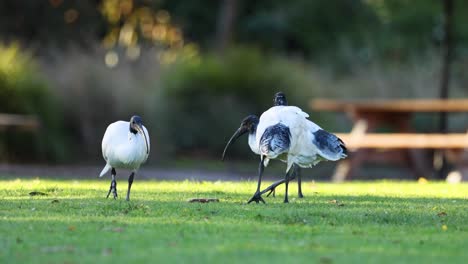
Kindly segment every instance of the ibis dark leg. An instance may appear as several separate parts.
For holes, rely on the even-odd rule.
[[[264,169],[264,157],[262,156],[260,161],[258,170],[259,176],[258,182],[257,189],[255,193],[252,198],[247,202],[250,203],[253,201],[254,201],[257,203],[261,202],[265,203],[265,202],[261,196],[262,194],[260,191],[261,182],[262,176]]]
[[[267,197],[271,195],[271,194],[275,192],[276,187],[286,182],[286,180],[284,179],[282,179],[275,182],[271,185],[264,189],[261,193],[262,194],[269,192],[267,195]],[[295,179],[297,171],[293,171],[290,175],[289,177],[289,181]],[[295,167],[297,167],[297,165],[292,165]],[[293,169],[295,168],[290,168]]]
[[[134,174],[136,173],[132,172],[128,179],[128,189],[126,199],[128,202],[130,199],[130,192],[132,184],[134,179]]]
[[[117,197],[117,183],[115,179],[116,173],[115,169],[113,167],[111,173],[112,179],[109,191],[106,197],[107,199],[112,191],[113,194],[113,198],[116,199]]]
[[[284,203],[289,203],[288,196],[288,184],[289,186],[290,177],[290,175],[292,180],[295,171],[294,164],[293,167],[286,173],[285,178],[285,194]]]
[[[263,194],[269,192],[267,195],[268,198],[271,194],[275,193],[275,188],[280,185],[284,183],[285,181],[285,179],[280,179],[282,180],[279,180],[275,182],[266,188],[262,191],[261,190],[261,194]]]
[[[298,196],[299,198],[303,198],[304,197],[302,193],[302,188],[301,184],[302,186],[301,172],[301,168],[298,166],[294,166],[297,168],[295,168],[296,170],[295,175],[297,176],[298,180]]]

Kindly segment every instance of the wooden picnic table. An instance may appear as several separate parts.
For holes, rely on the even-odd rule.
[[[417,133],[411,123],[412,115],[419,113],[435,113],[448,112],[468,113],[468,99],[411,99],[345,100],[315,99],[310,102],[311,109],[318,111],[325,111],[344,112],[353,122],[353,128],[349,134],[338,134],[348,145],[352,153],[348,159],[339,164],[332,179],[339,181],[353,178],[363,163],[370,160],[398,161],[407,163],[413,171],[417,177],[427,177],[428,167],[423,161],[424,154],[420,149],[434,149],[449,150],[458,153],[466,152],[468,148],[468,134],[466,130],[462,133],[432,134],[425,134]],[[381,127],[394,129],[394,133],[374,133]],[[387,150],[391,153],[384,153],[380,150]],[[382,158],[381,154],[386,154],[386,158]],[[461,164],[466,161],[456,161]],[[457,153],[457,157],[463,155]]]
[[[344,112],[351,112],[355,111],[362,112],[385,112],[389,113],[432,112],[468,112],[468,99],[398,99],[394,100],[388,99],[353,100],[342,100],[320,99],[315,99],[311,101],[311,107],[315,110],[322,110]]]

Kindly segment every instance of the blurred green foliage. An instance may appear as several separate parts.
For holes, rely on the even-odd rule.
[[[172,65],[163,73],[162,88],[163,92],[159,96],[163,98],[164,103],[159,105],[161,122],[168,125],[164,128],[167,132],[168,140],[178,153],[220,154],[228,138],[238,127],[242,119],[251,113],[260,116],[262,112],[272,106],[273,96],[277,91],[283,91],[287,93],[289,99],[293,104],[306,107],[307,101],[313,94],[313,87],[310,87],[310,81],[302,64],[276,57],[266,55],[256,49],[244,47],[228,50],[223,56],[212,54],[204,56],[197,60]],[[239,153],[240,149],[247,149],[243,141],[241,146],[232,152]]]
[[[47,83],[44,78],[37,69],[37,66],[29,54],[21,50],[18,44],[12,44],[8,46],[0,45],[0,113],[4,113],[27,114],[37,116],[41,124],[41,129],[35,132],[25,132],[7,129],[2,131],[0,157],[7,159],[15,159],[20,156],[23,158],[30,158],[46,160],[59,160],[65,157],[65,151],[64,138],[61,127],[61,110],[54,94],[50,91]]]
[[[274,92],[285,91],[291,104],[307,108],[307,102],[315,93],[315,88],[306,65],[300,62],[264,54],[255,47],[230,48],[224,55],[214,54],[204,54],[188,59],[182,59],[175,63],[159,65],[156,60],[122,61],[117,67],[110,69],[101,61],[101,53],[85,55],[79,52],[69,52],[49,61],[46,66],[52,87],[56,91],[62,106],[60,113],[63,117],[65,128],[58,131],[73,138],[67,145],[67,152],[78,160],[93,161],[100,160],[100,144],[107,125],[117,120],[127,120],[134,114],[142,115],[145,126],[149,129],[153,148],[151,159],[157,161],[166,160],[181,155],[215,158],[219,157],[227,140],[238,127],[242,118],[250,114],[259,115],[272,105]],[[244,137],[230,152],[231,158],[250,153]]]
[[[268,51],[290,54],[301,54],[312,60],[322,56],[334,55],[339,47],[346,44],[356,48],[369,47],[377,51],[377,55],[389,59],[400,59],[413,53],[424,52],[424,49],[438,46],[442,37],[442,1],[409,0],[293,0],[289,1],[275,0],[236,0],[231,40],[235,43],[253,45]],[[200,44],[203,50],[210,50],[214,45],[222,6],[225,1],[208,0],[201,3],[183,0],[143,0],[67,1],[59,0],[39,1],[29,0],[25,1],[5,0],[0,2],[0,36],[7,40],[19,40],[28,45],[38,48],[37,52],[46,52],[45,48],[49,46],[65,48],[71,45],[92,48],[94,39],[101,40],[118,25],[125,26],[132,14],[144,7],[152,11],[166,10],[170,16],[170,21],[183,32],[183,40]],[[468,43],[468,17],[464,15],[468,10],[468,1],[455,1],[455,38],[460,50],[465,50]],[[103,3],[110,9],[122,14],[110,23],[103,12]],[[131,19],[135,24],[138,19]]]
[[[3,41],[21,41],[21,44],[33,49],[37,52],[48,52],[43,48],[52,47],[63,49],[72,45],[76,45],[82,47],[89,47],[89,41],[95,39],[96,37],[100,38],[107,26],[99,12],[98,6],[100,1],[60,0],[45,0],[41,1],[29,0],[20,1],[12,0],[0,1],[0,35]]]
[[[180,0],[121,0],[87,1],[72,0],[26,1],[0,0],[0,41],[18,41],[22,45],[0,46],[0,112],[38,115],[43,126],[39,133],[3,131],[0,152],[1,159],[29,158],[55,161],[75,159],[96,161],[100,156],[100,141],[107,125],[117,119],[126,120],[133,114],[141,114],[151,133],[153,149],[152,158],[170,158],[181,154],[217,157],[243,117],[249,114],[260,114],[272,104],[272,95],[278,91],[285,91],[290,102],[308,111],[307,101],[315,96],[340,98],[437,97],[439,58],[437,52],[442,36],[442,1],[409,0],[255,0],[237,0],[230,32],[230,49],[213,52],[217,44],[223,6],[229,1],[209,0],[203,2]],[[468,42],[468,1],[455,1],[455,37],[457,44],[451,96],[466,96],[466,58]],[[335,120],[313,112],[310,118],[327,129],[334,130],[330,123]],[[250,152],[244,138],[232,150],[231,155],[239,157]],[[338,124],[338,130],[348,130],[348,124]],[[425,120],[421,126],[431,127]]]

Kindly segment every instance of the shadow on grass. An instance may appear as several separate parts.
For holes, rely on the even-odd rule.
[[[11,198],[3,202],[1,206],[3,216],[21,221],[30,221],[65,218],[73,222],[73,217],[85,221],[93,219],[97,221],[108,221],[106,217],[116,217],[131,221],[137,217],[139,222],[151,221],[155,219],[163,222],[198,221],[224,224],[245,221],[250,224],[297,225],[327,225],[331,226],[352,225],[400,225],[423,226],[449,222],[453,224],[455,228],[466,228],[466,200],[453,198],[447,199],[418,197],[414,198],[386,197],[366,195],[362,196],[312,195],[303,199],[292,199],[291,204],[282,204],[282,197],[268,198],[266,204],[246,204],[247,197],[242,194],[217,195],[221,202],[204,204],[187,202],[187,195],[182,193],[178,197],[172,193],[155,194],[154,199],[140,199],[138,194],[132,201],[127,202],[122,198],[116,200],[97,197],[78,198],[74,197],[49,197]],[[212,197],[212,193],[206,192],[199,195]],[[150,196],[145,191],[145,197]]]

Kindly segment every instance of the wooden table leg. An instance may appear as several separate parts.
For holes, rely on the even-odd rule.
[[[418,179],[422,177],[425,178],[432,178],[433,174],[431,169],[431,165],[429,164],[427,154],[429,150],[423,149],[406,149],[407,157],[407,165],[411,170],[413,174],[414,179]],[[397,117],[394,121],[393,125],[398,129],[398,132],[405,133],[409,133],[414,132],[414,128],[413,130],[410,123],[410,113],[405,113],[407,114],[397,116]]]
[[[384,112],[372,112],[372,113],[352,111],[349,115],[356,121],[350,135],[358,137],[369,132],[373,132],[379,127],[385,126],[394,128],[396,130],[401,133],[407,133],[413,131],[410,124],[411,113],[405,113],[391,114]],[[348,158],[339,162],[332,177],[333,182],[339,182],[352,179],[359,173],[360,169],[366,160],[368,160],[370,153],[374,153],[370,150],[362,149],[351,149]],[[416,179],[420,177],[428,177],[432,174],[426,158],[425,159],[426,150],[420,150],[408,149],[406,152],[406,163],[413,172]]]
[[[341,182],[352,179],[357,173],[360,169],[363,163],[367,158],[369,151],[364,149],[349,149],[348,156],[345,160],[339,161],[335,170],[332,177],[332,182]],[[373,122],[373,119],[360,118],[360,116],[356,116],[357,121],[355,123],[351,132],[352,137],[358,137],[362,135],[375,128],[375,122]]]
[[[427,150],[423,149],[409,149],[405,152],[407,152],[408,158],[408,162],[407,164],[411,170],[413,174],[414,179],[417,180],[422,177],[423,178],[432,178],[433,174],[432,170],[429,169],[430,165],[428,164],[430,160],[427,156]]]
[[[348,158],[339,162],[332,177],[332,182],[342,182],[346,180],[350,180],[354,178],[357,174],[365,161],[366,161],[369,154],[369,150],[365,149],[359,149],[354,152],[349,154]]]
[[[453,183],[468,182],[468,149],[465,149],[461,150],[447,150],[446,153],[447,159],[454,163],[455,165],[455,169],[449,172],[446,176],[446,181],[449,183]]]

